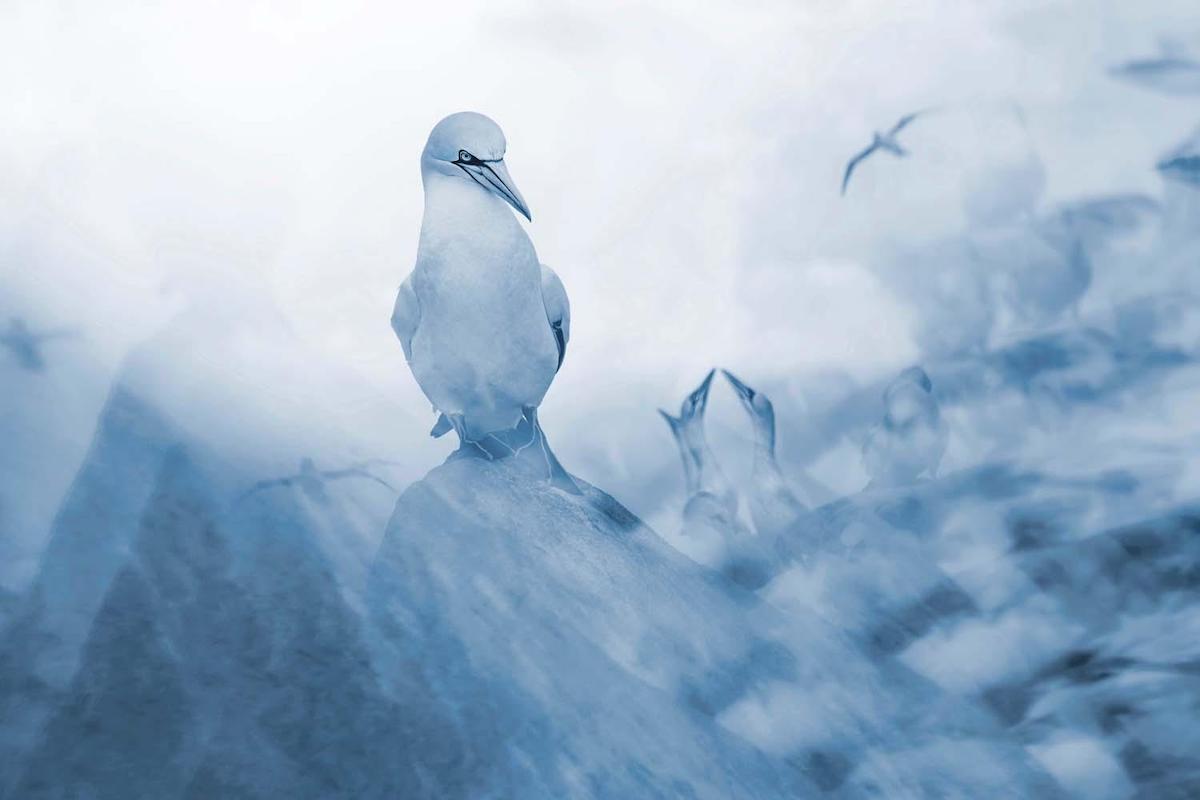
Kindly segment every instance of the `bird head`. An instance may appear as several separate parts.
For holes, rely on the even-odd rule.
[[[765,394],[757,391],[740,380],[727,370],[722,369],[723,374],[735,391],[742,405],[752,417],[765,421],[774,422],[773,404]]]
[[[483,190],[499,197],[531,221],[531,215],[525,202],[508,172],[504,160],[506,140],[499,126],[487,116],[473,112],[459,112],[444,118],[432,130],[422,155],[422,169],[457,179],[473,182]]]
[[[938,413],[937,403],[932,394],[932,383],[924,370],[919,367],[912,367],[902,372],[889,386],[884,394],[885,414],[885,424],[890,430],[901,431],[909,429],[920,419],[932,419],[937,417]]]
[[[711,383],[715,373],[715,369],[710,371],[700,385],[686,397],[681,406],[680,418],[685,421],[689,421],[697,417],[702,417],[706,407]]]

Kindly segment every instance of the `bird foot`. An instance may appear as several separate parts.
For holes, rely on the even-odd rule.
[[[536,416],[536,408],[525,408],[519,422],[511,429],[490,432],[478,437],[468,436],[461,416],[455,415],[448,419],[459,436],[460,446],[454,457],[472,457],[495,461],[510,459],[521,464],[530,466],[542,477],[558,488],[573,494],[581,494],[577,484],[560,464],[550,449]]]

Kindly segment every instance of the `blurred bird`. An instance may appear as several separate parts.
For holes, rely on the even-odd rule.
[[[570,314],[566,291],[554,271],[539,263],[533,244],[508,207],[530,220],[530,214],[505,165],[506,140],[498,125],[482,114],[462,111],[440,121],[431,132],[420,161],[426,199],[415,268],[399,289],[391,322],[417,383],[440,415],[431,435],[440,436],[452,428],[458,433],[463,450],[494,460],[527,453],[540,461],[554,484],[573,493],[579,490],[549,448],[535,413],[564,359],[570,332]]]
[[[1161,53],[1156,57],[1132,60],[1112,67],[1109,72],[1112,76],[1164,94],[1177,95],[1191,95],[1200,94],[1200,63],[1186,54],[1183,47],[1175,43],[1163,40],[1160,44]]]
[[[873,140],[871,144],[852,158],[846,166],[840,194],[845,195],[852,174],[859,164],[878,150],[883,150],[892,154],[897,157],[906,157],[909,153],[899,143],[896,138],[899,133],[913,121],[926,112],[920,111],[902,117],[892,128],[885,133],[876,131],[873,135]]]
[[[1161,213],[1161,206],[1157,200],[1146,195],[1130,193],[1093,197],[1060,206],[1039,222],[1039,229],[1046,238],[1053,240],[1067,235],[1078,238],[1089,244],[1132,233],[1139,229],[1148,221]]]
[[[731,484],[721,470],[707,442],[704,427],[704,416],[712,381],[716,369],[710,371],[700,385],[683,400],[679,416],[675,417],[663,409],[658,411],[668,424],[678,447],[683,465],[687,500],[684,511],[685,519],[702,514],[725,527],[735,524],[738,511],[738,497]]]
[[[1169,153],[1162,157],[1156,165],[1156,169],[1164,179],[1186,186],[1193,189],[1200,188],[1200,132],[1196,132]]]
[[[756,589],[768,582],[772,572],[766,539],[753,536],[739,520],[739,496],[718,465],[706,439],[704,428],[704,414],[715,370],[710,370],[699,387],[684,399],[678,418],[660,408],[659,412],[668,423],[679,450],[684,470],[686,499],[683,511],[683,531],[688,554],[697,560],[721,572],[735,582],[747,588]]]
[[[316,502],[324,503],[328,501],[328,496],[325,491],[325,485],[330,481],[348,478],[364,478],[379,484],[393,492],[397,491],[392,485],[368,471],[367,467],[384,462],[374,461],[362,462],[339,470],[318,470],[311,458],[306,457],[301,460],[298,473],[280,478],[258,481],[238,498],[238,502],[253,493],[277,486],[288,488],[295,486]]]
[[[784,476],[777,462],[775,452],[775,417],[773,405],[766,395],[751,388],[727,370],[721,372],[734,389],[743,407],[751,417],[754,430],[754,458],[752,470],[752,485],[748,492],[751,517],[759,536],[777,536],[790,528],[808,509]]]
[[[948,443],[948,429],[940,413],[939,405],[932,392],[932,383],[922,367],[912,367],[903,371],[887,388],[884,394],[884,418],[869,433],[863,447],[863,463],[871,479],[869,487],[892,487],[910,484],[923,477],[934,477]]]
[[[7,331],[0,335],[0,345],[6,347],[20,366],[28,371],[40,372],[45,369],[45,361],[41,347],[42,343],[53,339],[74,338],[79,335],[75,329],[59,329],[38,333],[31,331],[23,320],[14,317],[10,321]]]

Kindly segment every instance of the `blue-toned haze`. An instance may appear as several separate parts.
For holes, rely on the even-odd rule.
[[[0,6],[0,597],[0,797],[1191,797],[1200,789],[1200,298],[1199,9],[1194,2],[642,3],[226,3],[186,6],[11,1]],[[469,108],[503,126],[505,177],[521,187],[494,218],[533,240],[524,322],[554,324],[532,266],[551,266],[570,297],[567,354],[556,374],[553,333],[518,375],[495,361],[522,349],[522,336],[438,340],[409,367],[405,324],[389,327],[400,284],[415,269],[424,205],[421,152],[437,120]],[[431,397],[484,413],[490,400],[439,382],[450,359],[483,355],[496,379],[525,391],[504,414],[530,403],[581,494],[565,493],[508,462],[453,456],[455,434],[432,439]],[[846,172],[854,156],[914,111],[904,130]],[[475,301],[446,302],[442,333]]]

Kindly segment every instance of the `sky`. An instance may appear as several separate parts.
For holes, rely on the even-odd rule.
[[[418,157],[429,130],[444,114],[470,109],[491,115],[507,133],[509,169],[534,213],[528,229],[542,260],[557,269],[571,297],[574,324],[567,360],[543,406],[542,418],[564,463],[607,488],[629,487],[675,461],[674,447],[654,408],[673,408],[712,365],[728,366],[753,384],[783,387],[802,408],[810,377],[869,382],[920,359],[915,326],[929,310],[887,254],[903,243],[933,240],[961,227],[963,182],[983,168],[1037,157],[1045,169],[1044,205],[1096,191],[1161,192],[1153,160],[1197,123],[1194,106],[1118,83],[1104,73],[1108,64],[1155,53],[1164,34],[1200,49],[1200,7],[1193,2],[951,2],[580,3],[464,2],[423,6],[379,2],[93,3],[4,0],[0,16],[0,318],[21,315],[36,327],[75,326],[84,332],[38,386],[8,391],[4,430],[23,437],[4,468],[45,494],[20,512],[20,537],[31,554],[91,436],[96,414],[129,353],[151,340],[176,355],[157,359],[146,378],[197,429],[224,427],[231,442],[260,415],[296,431],[328,424],[325,440],[354,439],[345,451],[394,457],[409,481],[437,464],[451,445],[425,438],[432,416],[387,325],[396,288],[413,266],[422,207]],[[911,128],[912,158],[868,164],[844,198],[837,193],[844,162],[878,130],[915,108],[937,111]],[[716,424],[744,425],[730,396],[714,398]],[[246,401],[231,413],[220,400],[232,385]]]

